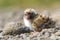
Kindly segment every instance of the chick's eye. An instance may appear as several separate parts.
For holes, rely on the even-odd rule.
[[[28,14],[30,14],[30,12],[25,12]]]
[[[28,15],[30,14],[29,12]]]

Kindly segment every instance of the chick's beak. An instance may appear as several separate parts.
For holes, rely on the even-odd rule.
[[[25,16],[29,16],[30,14],[30,12],[26,12]]]
[[[30,12],[26,12],[25,15],[26,18],[29,19],[31,15],[31,13]]]

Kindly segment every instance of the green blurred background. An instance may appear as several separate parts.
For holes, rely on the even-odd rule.
[[[17,21],[21,21],[22,23],[23,19],[22,21],[23,17],[24,11],[26,8],[31,8],[35,9],[38,13],[47,14],[45,15],[51,16],[52,14],[52,18],[55,18],[59,20],[60,22],[60,0],[0,0],[0,26],[3,26],[3,28],[5,24],[12,21],[14,22]]]
[[[53,8],[57,6],[58,8],[60,5],[60,0],[0,0],[0,8],[5,8],[10,7],[14,8],[12,7],[16,8],[14,7],[20,8],[24,8],[31,7],[35,7],[36,8],[37,7],[42,8],[46,7],[44,8]]]

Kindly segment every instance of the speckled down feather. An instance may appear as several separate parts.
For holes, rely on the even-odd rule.
[[[55,21],[52,20],[52,19],[47,16],[40,14],[36,14],[35,18],[34,16],[34,22],[33,20],[32,27],[37,31],[39,31],[43,29],[44,28],[50,28],[55,26]]]

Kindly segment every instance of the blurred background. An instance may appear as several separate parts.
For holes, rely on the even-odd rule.
[[[60,7],[60,0],[0,0],[0,8],[27,8],[29,7],[32,8],[30,7],[35,8],[51,8]]]
[[[43,13],[44,14],[51,15],[53,12],[53,14],[51,17],[57,18],[58,17],[55,17],[56,15],[54,14],[58,14],[57,15],[59,18],[60,16],[59,12],[60,14],[60,0],[0,0],[0,27],[4,27],[5,24],[9,22],[14,21],[14,22],[17,21],[21,21],[22,23],[23,11],[27,8],[32,8],[36,9],[38,13]],[[53,15],[54,15],[55,15],[54,17]],[[58,15],[59,15],[59,16],[58,16]]]

